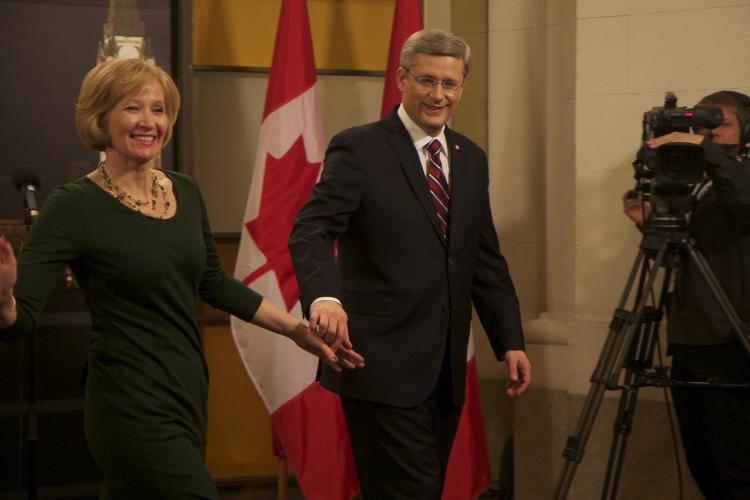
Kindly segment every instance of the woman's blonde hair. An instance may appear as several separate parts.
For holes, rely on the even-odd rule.
[[[112,59],[96,66],[83,78],[76,107],[75,124],[78,135],[88,146],[97,151],[104,151],[110,142],[106,121],[109,113],[119,101],[134,94],[156,79],[163,87],[165,99],[165,111],[169,124],[164,140],[164,145],[170,140],[173,127],[178,115],[180,104],[179,92],[171,76],[158,66],[140,59]]]

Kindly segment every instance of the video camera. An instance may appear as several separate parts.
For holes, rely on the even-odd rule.
[[[691,209],[690,196],[691,187],[703,180],[706,164],[702,148],[695,144],[678,142],[665,144],[656,149],[649,148],[645,141],[673,132],[691,132],[691,128],[714,129],[723,123],[723,114],[721,108],[697,106],[693,108],[677,107],[677,97],[673,92],[666,92],[663,107],[654,107],[643,115],[642,145],[633,163],[636,181],[636,191],[642,192],[645,199],[650,199],[652,206],[652,215],[655,225],[660,222],[667,226],[674,222],[684,225],[684,215]]]
[[[723,123],[723,114],[721,108],[700,106],[692,108],[677,107],[677,97],[673,92],[666,92],[664,107],[655,107],[643,114],[643,122],[642,145],[634,164],[636,179],[653,179],[653,184],[661,189],[673,189],[696,184],[702,180],[705,167],[704,155],[701,147],[691,143],[672,143],[664,145],[657,149],[648,148],[645,141],[673,132],[690,132],[690,127],[709,129],[715,128]]]

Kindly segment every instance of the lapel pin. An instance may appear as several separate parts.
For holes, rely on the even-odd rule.
[[[457,150],[460,150],[460,146],[457,144],[455,146],[454,144],[454,148]]]

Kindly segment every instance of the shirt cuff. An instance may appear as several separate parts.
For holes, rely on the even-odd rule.
[[[330,301],[335,302],[342,306],[343,308],[343,306],[340,300],[334,297],[329,297],[323,296],[325,297],[320,297],[316,299],[311,303],[310,307],[316,303],[322,301]]]

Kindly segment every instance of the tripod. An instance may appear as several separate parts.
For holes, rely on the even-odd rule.
[[[622,390],[602,495],[602,499],[616,499],[622,465],[635,410],[639,388],[645,386],[669,386],[668,368],[660,366],[651,371],[654,350],[658,342],[658,330],[665,308],[673,272],[682,256],[687,255],[705,281],[749,356],[750,342],[748,332],[693,239],[688,234],[684,218],[669,216],[662,218],[654,216],[652,229],[645,232],[620,301],[611,321],[608,334],[599,359],[591,378],[591,385],[573,435],[568,437],[563,453],[566,461],[558,481],[554,499],[563,500],[567,497],[577,466],[583,458],[585,448],[606,390]],[[664,277],[656,306],[646,304],[654,298],[654,286],[659,273]],[[625,308],[637,277],[638,282],[632,311]],[[620,381],[623,368],[625,372]]]

